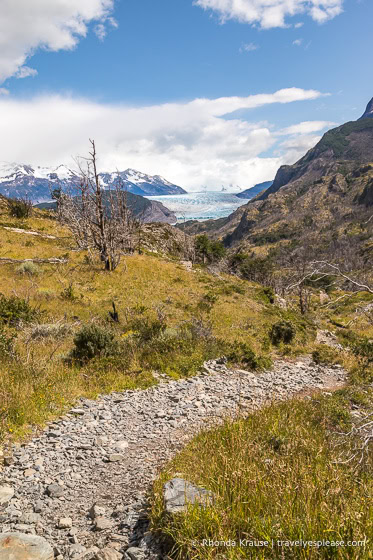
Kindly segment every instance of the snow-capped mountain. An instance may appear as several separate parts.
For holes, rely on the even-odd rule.
[[[34,202],[42,202],[50,199],[52,189],[59,187],[63,190],[69,190],[74,192],[75,188],[79,183],[79,177],[76,172],[63,164],[54,169],[43,167],[35,167],[28,165],[4,162],[0,162],[0,194],[13,198],[27,198]],[[113,187],[119,175],[124,186],[128,192],[144,196],[182,194],[187,192],[180,187],[171,183],[159,176],[150,176],[132,169],[128,169],[125,171],[112,173],[104,172],[100,174],[101,185],[105,188]]]

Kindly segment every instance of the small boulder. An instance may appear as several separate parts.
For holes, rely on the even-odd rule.
[[[111,462],[120,462],[124,460],[124,456],[123,455],[118,453],[113,453],[115,454],[110,454],[108,457],[108,461]]]
[[[65,529],[72,528],[73,523],[71,518],[61,518],[58,523],[58,528],[61,529]]]
[[[49,497],[53,498],[62,496],[64,492],[63,493],[63,488],[57,484],[49,484],[46,491]]]
[[[114,549],[110,547],[106,547],[94,555],[93,560],[122,560],[123,557],[121,553]]]
[[[164,498],[165,508],[168,513],[177,513],[186,511],[188,504],[193,504],[198,503],[202,506],[204,506],[212,503],[213,495],[212,493],[203,488],[197,487],[182,478],[174,478],[166,483],[164,486]]]
[[[14,532],[14,533],[9,532],[7,533],[0,534],[0,560],[54,560],[54,552],[52,548],[46,540],[38,536]]]
[[[2,485],[4,486],[0,486],[0,505],[2,505],[8,503],[14,495],[14,489],[11,487],[7,485]]]
[[[112,521],[104,517],[97,517],[95,520],[95,530],[97,531],[101,531],[109,529],[113,528],[112,527]]]
[[[100,503],[95,503],[91,508],[89,512],[90,517],[93,519],[95,519],[99,517],[103,517],[104,516],[106,512],[106,508]]]
[[[144,560],[145,558],[145,554],[143,550],[139,548],[135,547],[130,547],[132,548],[127,549],[125,558],[132,560]]]

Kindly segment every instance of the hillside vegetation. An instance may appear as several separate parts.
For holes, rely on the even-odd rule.
[[[259,558],[370,558],[367,544],[372,537],[372,460],[368,445],[359,463],[359,457],[360,434],[353,430],[356,411],[361,422],[372,413],[372,381],[373,295],[367,290],[345,291],[323,277],[316,283],[305,282],[307,305],[303,310],[298,292],[289,292],[286,299],[279,298],[266,280],[269,262],[235,252],[226,256],[221,244],[203,237],[194,241],[175,228],[162,224],[149,224],[140,230],[133,254],[125,256],[115,270],[107,273],[93,252],[77,249],[70,233],[48,211],[23,209],[25,217],[13,217],[6,200],[0,200],[0,261],[1,273],[0,306],[0,435],[5,449],[10,440],[22,438],[51,419],[64,413],[79,397],[146,387],[158,382],[159,372],[173,379],[197,374],[206,359],[225,357],[232,366],[259,372],[279,356],[289,360],[308,353],[317,364],[342,364],[350,373],[349,387],[335,394],[277,404],[199,435],[166,468],[153,488],[151,519],[153,530],[159,533],[170,556],[181,560]],[[185,514],[171,517],[164,514],[162,484],[177,473],[214,492],[216,499],[210,508],[191,507]],[[253,549],[220,545],[203,546],[199,543],[210,537],[212,541],[289,539],[361,541],[359,545],[334,548]],[[198,261],[193,267],[181,261],[192,242]],[[227,259],[237,271],[234,275],[221,272]]]
[[[152,372],[161,371],[175,377],[193,375],[207,358],[230,355],[232,361],[256,369],[269,364],[273,350],[268,335],[274,323],[284,320],[294,324],[295,332],[292,351],[296,352],[315,340],[315,328],[312,321],[300,316],[296,310],[284,310],[270,303],[270,296],[262,286],[227,275],[213,276],[201,265],[188,272],[178,260],[179,254],[170,252],[176,242],[169,226],[157,226],[142,233],[140,252],[126,258],[114,273],[105,273],[99,261],[85,251],[77,251],[70,234],[45,212],[36,209],[31,217],[23,219],[12,218],[4,205],[0,220],[1,293],[0,302],[1,369],[2,373],[0,384],[2,436],[10,432],[22,433],[31,424],[39,424],[60,413],[80,395],[92,395],[125,388],[144,387],[157,381]],[[49,258],[61,259],[59,264],[31,262]],[[159,253],[152,253],[145,247],[156,247]],[[119,317],[114,317],[113,302]],[[176,231],[176,240],[184,235]]]

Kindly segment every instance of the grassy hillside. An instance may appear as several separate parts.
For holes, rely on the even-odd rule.
[[[358,466],[354,460],[344,465],[334,462],[351,454],[357,439],[344,441],[339,448],[335,433],[351,430],[354,409],[364,416],[372,410],[371,402],[373,321],[371,315],[373,296],[367,293],[346,293],[330,288],[328,304],[320,302],[320,286],[309,287],[310,304],[306,314],[300,314],[296,294],[288,297],[286,310],[277,304],[272,288],[231,275],[213,272],[201,264],[188,270],[180,260],[185,234],[169,226],[146,225],[138,245],[139,253],[125,257],[115,272],[106,273],[94,255],[77,250],[69,233],[46,212],[37,209],[29,219],[11,218],[4,200],[0,200],[0,371],[0,437],[4,445],[11,439],[24,437],[34,428],[61,414],[80,396],[92,397],[115,390],[142,388],[157,383],[157,373],[165,373],[171,378],[187,377],[197,373],[206,359],[226,356],[230,364],[259,372],[278,356],[288,359],[311,352],[317,364],[341,362],[350,372],[349,386],[338,394],[276,405],[198,436],[162,473],[153,490],[152,527],[170,540],[173,558],[195,560],[254,558],[370,558],[366,547],[270,550],[206,547],[197,547],[193,542],[208,539],[336,539],[363,540],[372,536],[372,499],[371,454]],[[218,496],[212,509],[192,508],[187,514],[171,518],[164,515],[161,487],[175,472],[211,490]],[[318,330],[331,330],[340,351],[316,340]],[[34,259],[61,258],[61,264],[35,263]],[[285,341],[278,340],[278,333],[292,335]],[[245,259],[239,266],[250,266]]]
[[[361,454],[350,460],[356,452],[356,438],[342,436],[342,432],[349,432],[356,421],[350,410],[358,408],[363,416],[373,413],[373,395],[371,390],[360,391],[349,389],[331,395],[319,396],[306,400],[297,400],[271,406],[252,414],[248,418],[226,423],[223,427],[201,433],[168,465],[155,485],[154,490],[152,515],[153,525],[167,540],[172,558],[194,560],[286,559],[352,559],[367,560],[371,558],[373,535],[373,455],[368,453],[359,464]],[[187,513],[170,516],[164,513],[162,490],[163,484],[176,475],[214,492],[214,503],[203,510],[199,505],[189,506]]]
[[[0,427],[3,437],[8,431],[22,434],[29,424],[38,424],[61,412],[79,396],[90,395],[132,387],[143,387],[156,382],[153,371],[161,371],[175,377],[195,374],[205,359],[229,353],[234,361],[258,368],[269,363],[271,354],[278,351],[270,345],[268,334],[273,323],[285,319],[293,322],[297,331],[292,351],[296,352],[314,340],[315,328],[311,320],[299,316],[296,311],[285,311],[272,304],[266,291],[261,286],[230,276],[213,276],[199,265],[189,272],[174,256],[145,252],[126,257],[116,271],[110,274],[103,271],[101,264],[84,251],[77,251],[68,232],[42,211],[35,211],[32,217],[22,220],[12,218],[4,208],[0,218],[0,259],[1,275],[0,293],[1,411]],[[96,354],[89,359],[80,359],[77,336],[86,336],[85,328],[95,325],[101,332],[87,335],[104,339]],[[10,262],[6,259],[45,259],[53,257],[67,259],[65,264],[42,264]],[[114,322],[110,316],[113,301],[119,314],[119,322]],[[164,242],[159,232],[152,243]],[[170,226],[166,226],[167,237],[172,237]],[[30,235],[30,231],[41,235]]]

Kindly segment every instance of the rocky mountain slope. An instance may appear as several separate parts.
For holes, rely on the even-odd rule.
[[[346,251],[346,246],[350,247],[352,255],[358,253],[367,260],[373,249],[373,222],[371,218],[373,209],[373,121],[370,117],[373,104],[373,99],[369,104],[363,118],[353,122],[349,122],[327,132],[314,148],[293,165],[281,166],[272,185],[225,219],[202,224],[197,232],[195,224],[186,225],[186,231],[196,233],[204,231],[212,236],[223,239],[227,246],[243,246],[263,251],[259,248],[309,246],[318,247],[322,253],[335,255],[335,250]]]
[[[50,200],[50,193],[51,189],[59,187],[63,190],[73,190],[79,182],[79,178],[76,172],[65,165],[61,165],[54,169],[43,167],[34,167],[22,164],[0,162],[0,193],[10,198],[23,197],[28,198],[34,202],[40,202]],[[101,182],[104,188],[111,188],[119,178],[128,192],[142,196],[182,194],[187,191],[159,176],[151,176],[132,169],[128,169],[124,171],[110,173],[106,172],[100,173]]]
[[[160,222],[163,223],[174,224],[177,222],[177,218],[175,214],[161,203],[162,202],[147,199],[142,196],[127,192],[127,202],[128,206],[135,217],[144,223]],[[37,208],[49,210],[56,210],[56,202],[44,202],[36,205]]]

